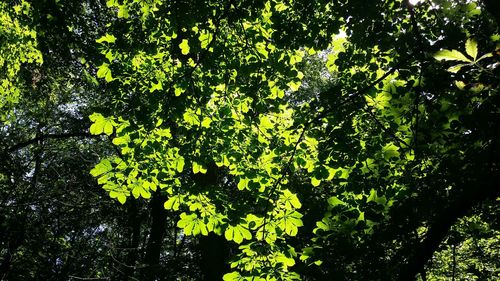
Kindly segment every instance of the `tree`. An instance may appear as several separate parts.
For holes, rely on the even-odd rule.
[[[90,277],[100,280],[121,280],[127,278],[140,278],[148,272],[145,265],[147,245],[152,244],[145,238],[152,232],[151,213],[151,204],[144,202],[131,202],[122,207],[117,207],[91,177],[89,171],[97,161],[97,157],[114,153],[114,149],[108,139],[93,136],[88,133],[89,121],[86,117],[106,103],[105,87],[92,76],[95,71],[86,60],[93,61],[99,54],[95,42],[100,20],[108,17],[105,7],[96,1],[69,2],[38,1],[30,4],[26,2],[2,4],[2,33],[12,44],[2,45],[2,63],[6,74],[15,73],[5,78],[8,91],[1,91],[2,97],[11,102],[2,104],[3,119],[0,135],[0,235],[1,239],[0,274],[2,280],[77,280]],[[169,276],[197,276],[197,263],[185,252],[194,247],[188,240],[176,245],[172,241],[174,227],[163,234],[162,244],[171,245],[162,247],[162,253],[173,248],[174,258],[168,260],[169,264],[181,259],[190,269],[172,268],[161,259],[161,274]],[[28,44],[15,37],[12,33],[27,30],[32,42]],[[26,49],[30,46],[34,47],[29,51],[43,58],[43,62],[24,59],[30,54]],[[20,60],[17,54],[23,54]]]
[[[85,112],[91,121],[88,132],[98,140],[111,142],[101,153],[101,159],[90,172],[109,195],[127,207],[131,248],[144,250],[128,253],[123,276],[152,280],[166,278],[165,262],[180,270],[177,246],[185,240],[189,245],[186,256],[199,254],[200,266],[192,278],[242,280],[410,280],[418,274],[426,280],[425,266],[448,235],[449,230],[462,217],[488,213],[488,208],[477,208],[479,202],[490,207],[498,196],[498,55],[498,24],[490,2],[464,1],[353,1],[161,1],[108,1],[86,1],[84,5],[47,1],[37,6],[34,26],[48,39],[72,43],[60,60],[45,61],[58,46],[41,46],[48,76],[65,79],[58,67],[70,67],[89,78],[71,83],[99,94],[85,96]],[[144,225],[140,218],[142,199],[149,200],[150,224],[146,242],[138,242]],[[72,7],[80,7],[75,14],[60,12]],[[66,85],[70,98],[79,94]],[[37,134],[30,145],[43,139]],[[52,89],[61,83],[49,83],[47,88]],[[121,239],[115,227],[110,233]],[[52,22],[47,15],[56,15]]]

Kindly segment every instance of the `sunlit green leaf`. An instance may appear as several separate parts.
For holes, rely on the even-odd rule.
[[[107,34],[96,40],[97,43],[101,43],[105,42],[110,43],[115,43],[116,39],[115,35]]]
[[[469,59],[464,55],[460,52],[456,50],[441,50],[434,55],[434,58],[437,60],[456,61],[471,62],[471,60]]]
[[[202,164],[195,162],[193,162],[192,165],[192,169],[194,174],[199,173],[205,174],[207,172],[207,168]]]
[[[470,56],[471,56],[475,61],[478,53],[478,46],[477,41],[471,38],[470,38],[465,42],[466,53]]]
[[[187,39],[183,39],[181,43],[179,45],[180,50],[181,48],[181,52],[184,56],[185,55],[189,54],[190,48],[188,42],[188,40]]]

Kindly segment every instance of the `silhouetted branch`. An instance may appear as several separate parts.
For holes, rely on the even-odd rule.
[[[69,132],[71,133],[50,134],[46,134],[40,135],[34,138],[17,144],[10,147],[10,148],[6,149],[6,152],[10,153],[33,144],[37,143],[37,142],[49,139],[65,139],[75,137],[92,138],[97,137],[99,136],[91,135],[90,133],[84,132]]]

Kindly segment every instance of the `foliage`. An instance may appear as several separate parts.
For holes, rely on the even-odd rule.
[[[43,62],[42,55],[37,47],[37,36],[36,31],[29,26],[29,19],[31,7],[29,2],[22,1],[14,6],[11,6],[4,2],[0,3],[0,39],[2,43],[0,49],[0,69],[2,69],[0,76],[0,122],[5,122],[11,118],[11,110],[21,96],[22,88],[24,84],[21,80],[21,66],[26,63],[33,64],[39,64]],[[33,77],[33,84],[38,77]]]
[[[5,128],[5,154],[21,164],[14,170],[5,169],[2,186],[16,189],[14,197],[5,196],[7,203],[25,198],[17,193],[30,181],[33,189],[52,183],[46,165],[53,159],[66,164],[67,158],[47,150],[47,139],[85,137],[86,141],[63,142],[80,151],[96,151],[100,160],[90,169],[88,164],[74,163],[75,170],[88,172],[111,198],[119,202],[109,213],[99,212],[100,224],[82,217],[69,223],[92,224],[96,232],[89,236],[120,241],[133,251],[117,257],[125,263],[112,263],[121,269],[113,278],[165,279],[170,268],[178,278],[239,280],[411,280],[419,273],[422,279],[439,280],[449,272],[450,251],[440,243],[451,240],[459,233],[461,238],[450,244],[471,262],[479,257],[472,244],[481,234],[467,232],[470,224],[482,225],[485,246],[495,247],[497,224],[489,225],[480,219],[495,208],[477,208],[478,203],[493,207],[498,194],[498,82],[498,23],[490,15],[490,5],[475,1],[355,1],[245,0],[207,1],[119,0],[75,2],[47,1],[38,4],[22,1],[13,7],[0,3],[1,35],[13,44],[0,47],[0,66],[8,70],[3,78],[0,107],[8,110],[1,122],[15,112],[19,122]],[[470,273],[454,260],[453,273],[467,278],[495,278],[494,250],[488,250],[488,269]],[[90,274],[99,278],[114,270],[102,260],[102,269]],[[81,182],[81,191],[93,185],[80,173],[74,182]],[[202,260],[199,265],[180,266],[181,258]],[[58,241],[66,240],[68,229],[49,235]],[[5,244],[6,252],[26,252],[27,243],[12,250]],[[100,243],[92,246],[96,255],[103,255]],[[128,220],[112,220],[123,212],[128,215]],[[19,185],[8,183],[15,173],[18,177]],[[72,149],[56,145],[65,156]],[[148,228],[140,215],[148,212]],[[57,188],[46,192],[57,199]],[[39,180],[39,173],[46,174],[46,183]],[[217,245],[216,254],[206,250]],[[43,79],[34,82],[37,72]],[[426,264],[435,252],[434,262]],[[112,250],[108,257],[117,260]],[[123,223],[128,230],[121,234]]]
[[[441,280],[445,277],[457,280],[495,280],[499,276],[498,268],[497,253],[499,248],[498,241],[498,232],[495,228],[496,220],[487,216],[483,218],[477,215],[473,215],[459,220],[452,229],[449,237],[436,254],[429,265],[427,280]]]

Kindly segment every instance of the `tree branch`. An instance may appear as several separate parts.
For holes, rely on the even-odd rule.
[[[486,180],[476,180],[462,184],[459,189],[464,190],[460,196],[455,200],[437,216],[430,225],[425,238],[415,249],[414,253],[409,259],[407,263],[402,268],[397,280],[402,281],[415,280],[416,275],[421,272],[425,265],[429,260],[447,235],[449,230],[458,219],[466,215],[471,208],[481,202],[488,199],[494,199],[500,195],[500,190],[497,186],[500,181],[500,175],[490,176],[480,177]]]
[[[91,138],[98,137],[98,136],[85,132],[71,132],[67,133],[51,134],[46,134],[37,136],[34,138],[17,144],[10,147],[5,150],[8,153],[10,153],[41,141],[49,139],[65,139],[75,137]]]

